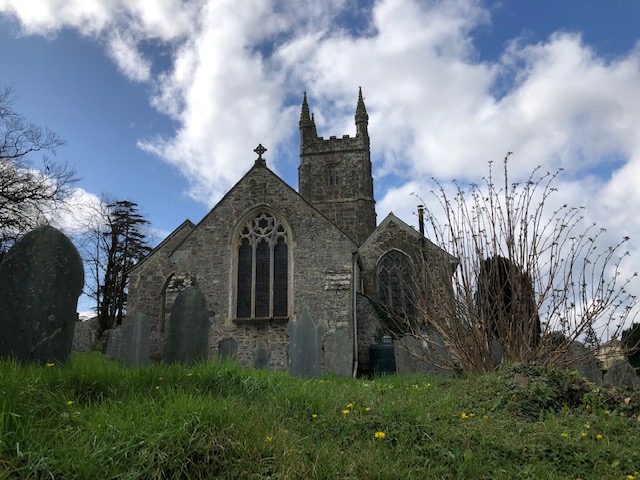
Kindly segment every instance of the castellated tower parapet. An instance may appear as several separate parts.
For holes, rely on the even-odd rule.
[[[347,234],[360,246],[376,228],[376,219],[369,137],[368,132],[368,116],[360,88],[355,116],[356,136],[343,135],[340,139],[332,135],[329,139],[318,137],[314,119],[310,112],[305,92],[302,105],[300,121],[300,145],[299,194]]]

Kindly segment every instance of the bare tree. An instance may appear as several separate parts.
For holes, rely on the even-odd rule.
[[[86,279],[85,293],[96,301],[96,313],[99,319],[100,333],[121,324],[126,311],[126,305],[128,285],[128,271],[150,251],[149,242],[149,223],[139,211],[137,204],[126,200],[115,201],[104,194],[101,203],[92,219],[92,223],[85,228],[82,237],[76,241],[85,263]]]
[[[41,169],[35,168],[31,160],[32,155],[39,152],[47,152],[55,154],[57,148],[66,143],[59,136],[50,130],[27,121],[25,117],[13,109],[15,95],[13,86],[0,86],[0,253],[6,250],[20,235],[33,228],[46,222],[57,206],[61,205],[70,192],[70,186],[76,181],[74,169],[68,165],[52,162],[45,155]]]
[[[431,342],[434,338],[446,348],[447,354],[440,359],[447,367],[469,371],[487,371],[494,368],[493,349],[500,345],[503,363],[528,362],[563,367],[577,359],[567,354],[573,342],[587,339],[590,345],[617,336],[636,314],[637,298],[628,289],[633,278],[622,278],[621,263],[629,253],[622,249],[629,238],[625,237],[613,246],[603,246],[605,230],[593,224],[585,226],[583,208],[563,205],[549,212],[550,196],[556,191],[553,184],[559,173],[541,173],[538,167],[524,183],[510,183],[507,169],[509,153],[504,159],[501,182],[495,183],[491,164],[483,184],[472,184],[466,189],[454,182],[456,191],[452,196],[436,181],[439,189],[434,193],[442,210],[440,217],[431,211],[427,212],[428,237],[443,249],[459,259],[459,263],[452,276],[452,283],[441,288],[438,313],[421,307],[428,328],[413,332]],[[427,281],[433,265],[424,262],[419,281]]]

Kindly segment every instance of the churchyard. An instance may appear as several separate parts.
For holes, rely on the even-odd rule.
[[[0,264],[1,359],[0,364],[0,478],[548,478],[640,478],[640,400],[635,373],[628,363],[614,364],[598,383],[589,383],[577,373],[528,365],[503,366],[500,372],[452,376],[396,375],[357,379],[321,374],[313,357],[307,359],[308,369],[268,372],[262,355],[254,357],[254,369],[242,368],[234,359],[208,358],[208,320],[202,314],[204,299],[196,289],[184,289],[174,304],[174,317],[185,319],[169,329],[164,363],[149,362],[149,319],[141,314],[131,315],[122,327],[111,332],[105,352],[71,353],[75,316],[75,303],[83,282],[80,258],[67,238],[51,227],[42,227],[25,236]],[[309,343],[304,315],[291,340],[303,356],[315,349],[302,348]],[[224,345],[224,357],[233,357],[234,345]],[[627,383],[629,388],[614,388],[606,385]]]
[[[287,373],[241,368],[231,361],[126,367],[96,352],[73,354],[67,365],[20,365],[11,361],[0,364],[0,478],[490,478],[532,478],[633,479],[640,468],[640,399],[636,393],[593,388],[573,374],[523,367],[490,374],[455,377],[387,376],[371,379],[335,377],[302,380]]]

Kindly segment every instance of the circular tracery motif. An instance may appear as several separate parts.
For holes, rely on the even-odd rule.
[[[286,228],[274,217],[267,213],[261,213],[248,220],[241,230],[240,235],[241,239],[245,238],[262,239],[272,239],[282,237],[286,240]]]

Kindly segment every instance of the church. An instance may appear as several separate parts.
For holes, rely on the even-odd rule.
[[[171,326],[174,301],[183,290],[194,286],[205,297],[208,322],[208,357],[235,357],[243,366],[282,370],[314,376],[326,373],[346,376],[369,372],[368,348],[385,334],[385,320],[393,310],[418,319],[418,324],[428,324],[429,315],[442,314],[439,303],[457,261],[425,238],[423,233],[391,214],[377,224],[366,106],[360,89],[355,110],[356,136],[319,138],[305,92],[299,121],[300,137],[299,192],[294,190],[269,169],[262,144],[255,149],[257,157],[253,166],[197,225],[187,220],[130,271],[128,311],[142,313],[151,319],[151,357],[162,361],[166,335]]]

